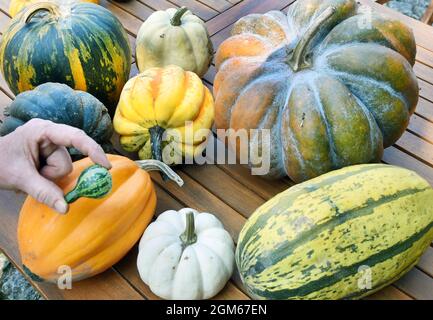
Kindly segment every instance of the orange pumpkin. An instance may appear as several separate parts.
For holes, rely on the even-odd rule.
[[[18,226],[18,242],[24,268],[34,279],[55,282],[62,274],[59,268],[66,266],[71,268],[73,281],[84,279],[95,275],[104,271],[119,261],[132,247],[138,240],[153,217],[156,206],[156,193],[152,182],[148,173],[140,168],[138,164],[122,156],[110,155],[108,157],[112,165],[110,172],[112,176],[112,190],[106,197],[99,199],[80,198],[70,206],[69,212],[65,215],[61,215],[30,197],[26,199],[21,211]],[[57,182],[65,193],[73,189],[81,172],[92,164],[89,157],[74,163],[73,173]],[[145,163],[141,162],[143,168],[156,169]]]

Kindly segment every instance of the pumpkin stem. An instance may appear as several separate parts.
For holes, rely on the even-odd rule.
[[[194,216],[193,212],[188,212],[186,215],[186,227],[184,233],[183,232],[180,236],[180,240],[182,241],[184,247],[186,247],[193,244],[197,241],[197,236],[195,233],[195,225]]]
[[[148,160],[143,160],[135,161],[138,166],[142,169],[146,170],[147,171],[158,171],[162,172],[171,180],[177,183],[180,187],[183,186],[184,182],[181,177],[174,172],[168,165],[163,162],[157,160],[151,159],[146,159]]]
[[[181,19],[184,14],[188,11],[188,8],[186,7],[183,7],[179,8],[171,19],[170,21],[173,26],[180,26],[181,24]]]
[[[154,159],[162,162],[162,149],[161,144],[163,135],[165,130],[161,127],[157,125],[149,129],[150,134],[151,138],[151,146],[152,158]],[[169,179],[166,174],[165,176],[163,171],[161,172],[161,176],[165,182]]]
[[[57,4],[49,2],[41,2],[28,6],[28,7],[25,12],[21,18],[21,19],[24,23],[28,23],[39,11],[46,11],[50,13],[52,15],[57,18],[61,16],[60,8]]]
[[[337,10],[335,7],[329,7],[310,25],[295,47],[288,62],[292,67],[292,69],[296,72],[305,68],[311,64],[307,60],[307,50],[311,42],[315,36],[321,29],[323,24],[333,17]]]

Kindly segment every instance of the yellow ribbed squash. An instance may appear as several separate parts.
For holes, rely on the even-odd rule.
[[[67,3],[76,1],[83,2],[87,2],[97,4],[99,3],[99,0],[72,0],[68,1],[54,0],[11,0],[10,2],[9,9],[9,13],[11,17],[13,17],[17,15],[22,9],[32,4],[42,2],[56,2],[59,4]]]
[[[349,167],[332,172],[295,186],[276,196],[256,210],[244,226],[239,236],[236,259],[240,275],[247,289],[253,297],[261,299],[327,299],[360,298],[370,294],[394,282],[416,265],[420,257],[433,241],[433,190],[428,182],[410,170],[381,164],[370,164]]]
[[[203,84],[198,76],[192,72],[186,71],[177,66],[172,65],[162,68],[151,68],[128,81],[123,89],[113,122],[115,130],[120,136],[121,146],[128,152],[138,152],[140,159],[146,159],[153,158],[157,160],[163,160],[168,163],[172,163],[184,157],[192,157],[202,152],[206,144],[206,140],[214,120],[214,102],[211,93]],[[167,149],[169,153],[165,153]]]

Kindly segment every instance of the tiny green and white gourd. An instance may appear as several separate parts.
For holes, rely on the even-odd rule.
[[[201,77],[206,73],[211,63],[213,56],[213,47],[205,23],[198,17],[193,14],[187,8],[183,7],[178,9],[171,8],[164,11],[158,11],[152,14],[141,26],[137,36],[136,45],[136,53],[137,65],[141,73],[152,67],[164,67],[170,65],[176,65],[181,67],[185,70],[194,72]]]
[[[170,210],[163,213],[147,228],[139,244],[139,252],[137,264],[141,278],[150,288],[152,292],[164,299],[177,300],[195,300],[212,298],[222,290],[233,273],[234,265],[234,242],[219,220],[213,215],[209,213],[198,213],[195,209],[185,208],[178,211]]]
[[[75,188],[65,195],[65,199],[68,204],[72,203],[82,197],[94,199],[98,199],[104,197],[111,191],[112,187],[112,177],[109,171],[105,168],[96,164],[89,167],[82,172],[79,177]]]

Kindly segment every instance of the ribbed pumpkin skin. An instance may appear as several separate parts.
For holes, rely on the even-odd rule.
[[[11,0],[9,6],[9,13],[11,17],[15,17],[22,9],[32,4],[40,2],[56,2],[60,4],[62,4],[62,2],[71,2],[75,0],[22,0]],[[99,0],[76,0],[74,1],[87,2],[97,4],[99,3]]]
[[[217,73],[214,84],[217,128],[250,129],[268,129],[271,133],[271,169],[268,177],[277,178],[288,175],[294,181],[301,182],[332,170],[350,165],[380,161],[384,148],[392,145],[403,133],[417,104],[419,91],[416,77],[411,66],[415,62],[416,48],[414,38],[410,29],[398,21],[375,14],[370,17],[358,12],[356,2],[352,0],[299,0],[290,7],[287,17],[282,12],[272,11],[265,14],[252,14],[241,19],[234,25],[231,37],[221,44],[216,55]],[[337,9],[335,14],[322,25],[318,33],[312,38],[310,58],[304,53],[310,65],[301,60],[300,68],[296,70],[293,56],[312,22],[332,6]],[[252,136],[249,147],[260,143],[257,136]],[[366,28],[364,23],[370,19],[372,23],[371,28]]]
[[[18,225],[18,241],[23,265],[35,276],[50,282],[56,282],[59,276],[58,268],[65,265],[72,268],[73,281],[81,280],[103,272],[121,259],[132,247],[140,237],[151,220],[156,206],[156,196],[153,184],[148,173],[138,167],[133,161],[121,156],[109,155],[109,159],[113,167],[110,171],[113,179],[113,187],[111,192],[105,197],[101,199],[91,199],[81,198],[69,206],[71,210],[65,215],[61,215],[28,196],[21,210]],[[66,193],[73,189],[81,172],[93,163],[87,158],[74,163],[74,169],[72,173],[58,183]]]
[[[113,115],[122,89],[129,76],[131,64],[131,51],[126,33],[117,18],[109,11],[98,5],[86,3],[75,3],[68,7],[58,7],[55,3],[46,5],[57,13],[40,11],[25,24],[21,21],[30,9],[15,17],[3,36],[0,48],[0,68],[11,90],[15,94],[31,89],[40,84],[47,82],[55,82],[64,83],[75,89],[89,92],[105,104]],[[70,14],[58,10],[70,8]]]
[[[129,80],[125,86],[120,99],[113,122],[115,131],[120,135],[121,146],[128,152],[134,152],[138,151],[140,159],[156,159],[154,151],[161,152],[165,144],[155,147],[159,150],[152,150],[152,128],[161,128],[169,136],[176,137],[173,143],[174,151],[179,157],[186,156],[192,157],[196,154],[202,152],[206,144],[206,138],[199,134],[202,129],[210,131],[214,118],[214,103],[212,95],[196,74],[184,70],[177,66],[172,65],[162,68],[152,68]],[[195,138],[188,141],[187,136],[190,129]]]
[[[66,85],[57,83],[45,83],[32,90],[21,93],[15,99],[6,109],[6,117],[0,127],[0,135],[3,136],[10,133],[28,121],[34,118],[38,118],[52,121],[56,123],[65,124],[81,129],[104,148],[107,151],[113,150],[110,142],[113,132],[113,128],[110,117],[106,108],[100,101],[88,93],[81,91],[72,89]],[[77,150],[72,149],[70,154],[78,154]]]
[[[261,299],[329,299],[360,298],[370,294],[398,279],[413,267],[433,240],[433,191],[429,184],[412,171],[396,167],[378,164],[349,166],[295,186],[276,196],[256,210],[244,226],[239,236],[236,258],[241,277],[249,292],[255,297]],[[371,289],[358,287],[358,283],[369,284],[361,278],[367,274],[358,271],[364,267],[369,267],[371,271]]]
[[[163,11],[158,11],[152,14],[142,25],[137,35],[136,49],[137,65],[141,73],[152,67],[164,67],[172,64],[180,66],[185,70],[194,72],[201,77],[207,72],[213,57],[213,47],[204,22],[198,17],[187,11],[183,15],[179,26],[172,25],[171,20],[174,16],[177,10],[173,8]]]

